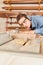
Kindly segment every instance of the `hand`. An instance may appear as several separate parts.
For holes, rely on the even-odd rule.
[[[29,34],[34,34],[34,29],[33,31],[29,31]]]

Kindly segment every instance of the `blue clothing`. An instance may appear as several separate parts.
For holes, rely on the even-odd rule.
[[[34,16],[26,16],[31,20],[32,26],[33,27],[35,27],[35,32],[36,34],[40,34],[43,35],[43,16],[36,15]]]

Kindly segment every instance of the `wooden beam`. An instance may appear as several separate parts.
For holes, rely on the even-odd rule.
[[[40,2],[41,3],[43,3],[43,1],[41,0],[42,1],[41,2],[40,1],[40,0],[4,0],[3,3],[6,4],[36,4],[37,3],[38,4]]]
[[[14,29],[18,28],[21,29],[25,29],[25,27],[20,27],[16,26],[13,26],[9,27],[6,28],[10,29]]]
[[[21,31],[28,31],[30,30],[24,29],[18,29]],[[10,30],[14,30],[14,28],[9,28],[11,29],[7,29]]]
[[[14,14],[15,13],[13,13],[6,11],[0,11],[0,17],[8,17]]]
[[[7,27],[7,30],[13,30],[17,28],[19,28],[20,31],[29,31],[29,30],[23,27]]]
[[[18,13],[19,12],[15,12],[5,11],[0,11],[0,17],[5,18],[13,18],[14,17],[15,18]],[[15,13],[16,13],[16,14],[15,15]]]
[[[24,6],[13,6],[9,7],[11,6],[6,6],[2,7],[3,9],[8,10],[39,10],[39,5],[35,6],[36,5],[32,6],[26,6],[22,5]],[[40,6],[40,10],[43,10],[43,6]]]
[[[43,12],[24,12],[24,14],[29,15],[42,15],[43,17]],[[17,14],[13,16],[13,15],[9,17],[14,18],[16,18],[19,13],[19,11],[18,14]],[[20,13],[21,15],[22,13],[23,12]]]
[[[6,17],[11,18],[16,18],[18,14],[19,14],[23,13],[23,12],[18,12],[14,11],[16,12],[4,11],[0,11],[0,17],[3,18],[8,18]],[[43,15],[43,11],[41,12],[37,11],[31,12],[26,11],[28,12],[24,12],[25,13],[23,14],[30,15]]]
[[[18,24],[18,22],[7,22],[5,23],[12,24]]]

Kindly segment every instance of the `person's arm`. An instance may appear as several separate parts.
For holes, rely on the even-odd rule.
[[[41,29],[35,29],[34,32],[35,34],[39,34],[43,35],[43,28],[39,28]]]
[[[39,28],[41,29],[37,29],[29,31],[30,34],[39,34],[43,35],[43,28]]]

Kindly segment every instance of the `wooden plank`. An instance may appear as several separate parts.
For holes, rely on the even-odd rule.
[[[22,5],[24,6],[13,6],[9,7],[11,6],[6,6],[2,7],[3,9],[8,10],[39,10],[39,5],[35,6],[36,5],[32,6],[26,6]],[[43,6],[40,6],[40,10],[43,10]]]
[[[40,45],[40,51],[43,55],[43,36],[40,35],[39,38],[41,42]]]
[[[18,29],[23,32],[25,31],[29,31],[26,29]],[[10,30],[10,31],[15,29],[8,29],[7,31],[9,31]]]
[[[2,32],[4,33],[0,33],[0,45],[2,45],[12,40],[12,39],[9,35],[9,34]]]
[[[15,13],[14,12],[6,11],[0,11],[0,17],[6,18],[12,16],[12,15],[15,16]]]
[[[15,13],[8,11],[0,11],[0,14],[6,14],[7,16],[7,14],[11,15]]]
[[[20,51],[22,51],[25,52],[23,51],[27,52],[36,53],[40,53],[40,40],[36,39],[32,40],[31,40],[26,43],[26,45],[25,45],[20,48]]]
[[[11,41],[1,46],[0,45],[0,50],[12,51],[19,51],[19,50],[23,45],[26,41],[27,40],[19,39],[15,39]]]
[[[6,4],[34,4],[39,3],[43,3],[43,1],[41,0],[4,0],[3,3]]]
[[[24,13],[24,14],[29,15],[42,15],[43,17],[43,12],[35,11],[33,12],[25,12]],[[15,15],[9,16],[12,18],[16,18],[19,13],[22,14],[23,12],[19,12],[18,13],[17,15],[15,11]]]
[[[29,30],[23,27],[17,27],[19,26],[15,27],[7,27],[7,30],[13,30],[17,28],[21,31],[27,31]]]
[[[24,12],[18,12],[14,11],[16,12],[4,11],[0,11],[0,17],[4,18],[8,18],[6,17],[11,18],[16,18],[19,13],[20,13],[20,14]],[[40,11],[28,12],[29,11],[25,12],[24,13],[24,14],[29,15],[43,15],[43,11],[41,12],[42,11],[38,12]]]
[[[16,26],[13,26],[9,27],[6,28],[10,29],[14,29],[18,28],[21,29],[25,29],[25,27],[20,27]]]
[[[18,24],[18,22],[7,22],[5,23],[12,24]]]

